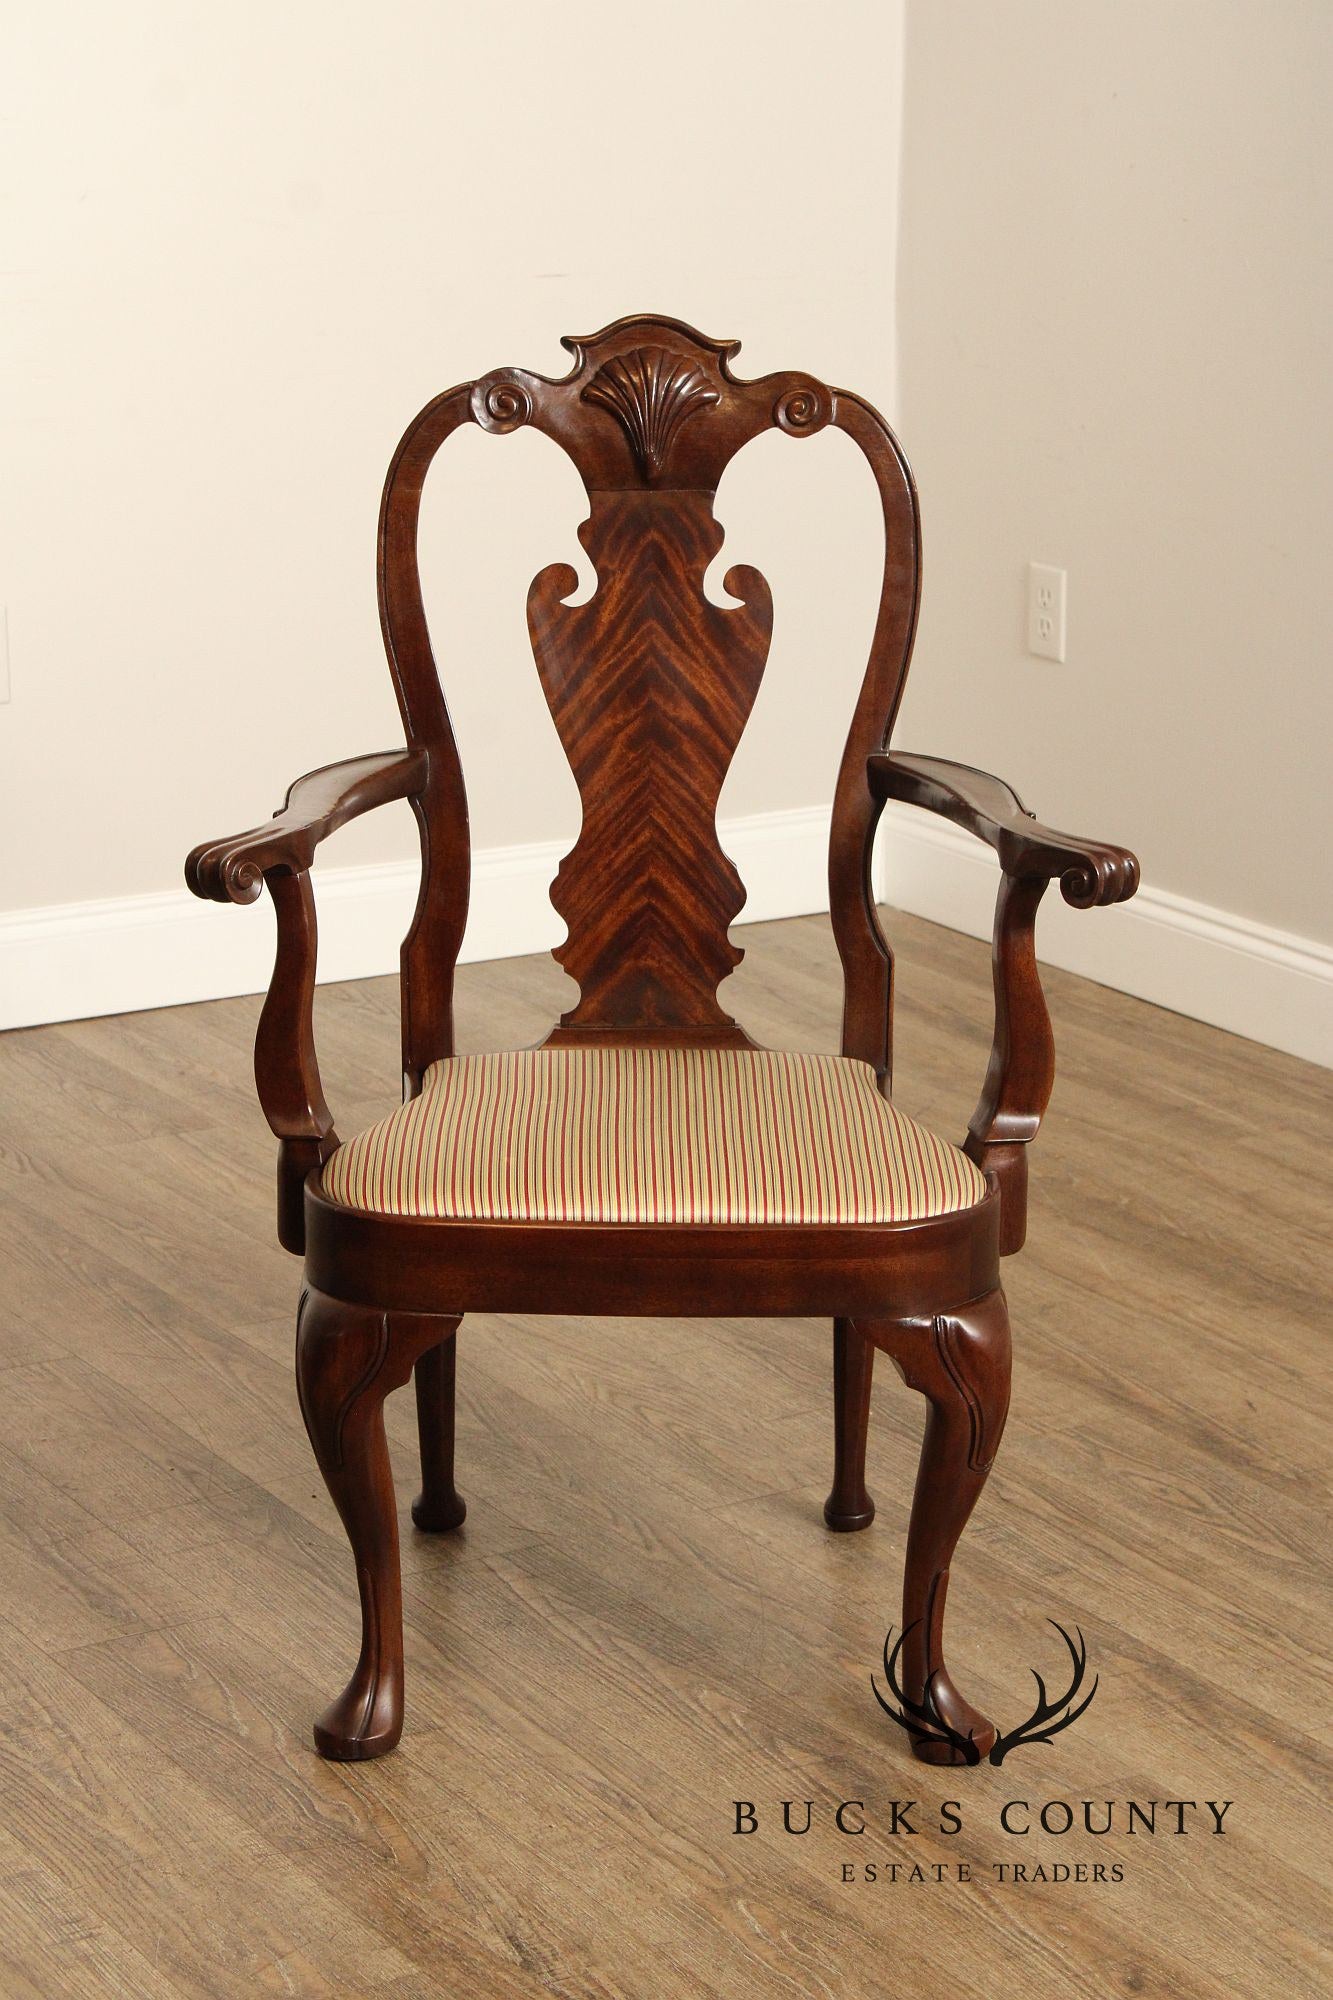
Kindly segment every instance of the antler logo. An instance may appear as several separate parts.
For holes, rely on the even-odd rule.
[[[998,1735],[986,1761],[999,1766],[1010,1752],[1023,1744],[1050,1743],[1055,1735],[1072,1724],[1086,1711],[1100,1683],[1097,1675],[1085,1697],[1074,1706],[1084,1680],[1087,1663],[1086,1641],[1076,1626],[1077,1643],[1057,1620],[1049,1620],[1064,1642],[1072,1661],[1072,1678],[1066,1692],[1056,1700],[1049,1699],[1043,1676],[1032,1668],[1039,1699],[1031,1715],[1014,1730]],[[889,1693],[896,1698],[896,1707],[882,1692],[873,1674],[870,1681],[877,1701],[886,1714],[917,1742],[936,1742],[951,1745],[968,1765],[981,1762],[981,1753],[969,1733],[966,1737],[951,1727],[939,1711],[934,1694],[935,1675],[929,1680],[919,1703],[908,1696],[900,1684],[897,1670],[902,1651],[913,1626],[904,1631],[890,1652],[891,1627],[885,1637],[883,1661]]]

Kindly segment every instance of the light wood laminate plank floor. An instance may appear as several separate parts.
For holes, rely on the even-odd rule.
[[[272,1146],[249,1086],[255,998],[53,1027],[0,1038],[5,1315],[0,1371],[0,1992],[7,1996],[620,1996],[848,1996],[1275,1996],[1328,1990],[1318,1945],[1326,1911],[1327,1403],[1320,1320],[1327,1295],[1331,1078],[1294,1060],[1053,972],[1059,1083],[1035,1156],[1029,1248],[1005,1267],[1017,1348],[1013,1413],[995,1471],[953,1570],[950,1655],[961,1684],[1010,1727],[1031,1704],[1030,1666],[1061,1673],[1050,1617],[1081,1626],[1102,1684],[1086,1716],[1051,1745],[957,1774],[919,1768],[869,1692],[896,1596],[923,1406],[879,1359],[869,1461],[880,1517],[865,1535],[829,1536],[819,1513],[831,1471],[830,1328],[819,1322],[633,1322],[628,1344],[607,1321],[473,1317],[460,1331],[458,1477],[471,1512],[456,1537],[403,1536],[409,1719],[400,1753],[369,1767],[320,1763],[308,1726],[354,1660],[357,1613],[349,1553],[299,1424],[290,1367],[298,1268],[273,1243]],[[899,1102],[957,1138],[979,1089],[990,1028],[985,947],[910,919],[889,918],[899,955]],[[746,928],[747,961],[724,995],[759,1040],[835,1049],[840,980],[824,919]],[[396,1101],[396,983],[322,988],[317,1003],[325,1080],[344,1133]],[[498,1048],[536,1040],[565,1001],[563,975],[537,958],[466,968],[460,976],[460,1045]],[[1222,1835],[1124,1831],[1004,1835],[996,1817],[1008,1799],[1071,1801],[1231,1800]],[[410,1391],[387,1411],[401,1502],[416,1490]],[[1121,1881],[996,1880],[994,1863],[1102,1867]],[[783,1833],[780,1800],[817,1802],[809,1834]],[[839,1836],[830,1809],[863,1798],[868,1833]],[[890,1836],[892,1800],[916,1800],[914,1835]],[[759,1832],[733,1834],[733,1799],[757,1803]],[[961,1832],[938,1830],[943,1800],[960,1800]],[[885,1881],[892,1860],[929,1879]]]

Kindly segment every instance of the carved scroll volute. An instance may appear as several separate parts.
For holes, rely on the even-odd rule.
[[[501,435],[529,425],[554,439],[574,461],[589,492],[630,488],[714,492],[727,463],[750,438],[773,426],[796,438],[813,436],[837,418],[837,394],[808,374],[788,371],[746,381],[731,375],[730,363],[740,343],[712,340],[679,321],[644,316],[618,322],[594,335],[565,338],[574,363],[569,375],[555,380],[515,367],[498,369],[470,386],[470,415],[482,429]]]

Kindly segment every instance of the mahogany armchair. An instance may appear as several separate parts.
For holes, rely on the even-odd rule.
[[[278,1142],[278,1236],[305,1264],[295,1361],[300,1405],[318,1463],[351,1540],[360,1588],[363,1644],[351,1681],[314,1726],[317,1749],[331,1758],[370,1758],[392,1749],[403,1728],[403,1669],[397,1524],[381,1406],[414,1370],[423,1468],[415,1525],[445,1531],[464,1519],[453,1468],[455,1334],[465,1312],[832,1317],[836,1455],[827,1526],[857,1531],[874,1518],[863,1470],[874,1353],[881,1348],[929,1405],[906,1551],[904,1687],[985,1755],[995,1731],[950,1680],[941,1636],[950,1560],[997,1449],[1008,1405],[1010,1334],[998,1260],[1024,1242],[1028,1153],[1051,1091],[1054,1049],[1034,956],[1033,919],[1050,880],[1079,908],[1127,899],[1138,883],[1132,854],[1039,826],[1001,782],[963,766],[886,749],[909,663],[919,589],[918,512],[910,470],[889,428],[864,400],[796,372],[739,380],[729,366],[738,344],[712,341],[674,320],[635,316],[567,345],[574,367],[559,380],[508,367],[439,396],[410,425],[390,466],[381,509],[378,570],[383,633],[409,747],[319,770],[298,781],[270,824],[192,852],[186,879],[199,896],[247,903],[267,884],[277,910],[278,955],[255,1046],[258,1095]],[[836,425],[860,446],[878,485],[887,548],[877,625],[837,780],[829,866],[830,916],[846,981],[840,1057],[761,1051],[717,1002],[717,987],[741,956],[727,936],[744,891],[717,838],[715,805],[765,668],[773,607],[762,575],[734,566],[724,579],[734,605],[714,606],[701,585],[723,536],[711,509],[720,474],[736,451],[771,424],[796,439]],[[585,482],[591,513],[580,532],[598,576],[592,599],[573,605],[574,570],[549,566],[531,584],[527,617],[540,680],[583,798],[583,826],[551,892],[569,934],[555,955],[579,984],[580,998],[538,1048],[484,1058],[454,1052],[450,996],[468,900],[469,837],[464,783],[424,618],[415,544],[423,480],[438,447],[464,422],[501,435],[531,425],[563,445]],[[960,1149],[908,1119],[890,1103],[892,965],[870,893],[871,843],[887,798],[946,815],[993,846],[1001,867],[994,945],[995,1041],[978,1108]],[[422,889],[401,959],[404,1106],[342,1144],[324,1098],[311,1030],[317,935],[309,872],[319,840],[356,814],[409,799],[421,830]],[[913,1746],[926,1761],[958,1761],[956,1745],[923,1738]]]

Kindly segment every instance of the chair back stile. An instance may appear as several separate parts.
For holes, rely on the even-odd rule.
[[[887,1083],[891,1056],[892,955],[876,919],[869,874],[875,810],[865,759],[886,744],[909,664],[919,593],[919,532],[912,476],[888,426],[866,402],[793,371],[742,381],[729,368],[739,343],[712,341],[676,320],[639,316],[565,343],[574,367],[559,380],[508,367],[437,397],[410,425],[388,470],[379,525],[379,592],[385,644],[408,742],[428,752],[428,780],[414,803],[424,853],[420,898],[402,953],[403,1070],[409,1095],[431,1063],[453,1053],[452,984],[468,908],[469,832],[463,773],[426,625],[416,547],[422,488],[435,453],[464,421],[501,435],[529,424],[557,441],[576,465],[591,506],[579,536],[596,569],[596,590],[585,605],[568,604],[578,579],[565,563],[541,570],[528,591],[528,624],[539,678],[582,798],[583,824],[551,890],[569,933],[554,955],[579,984],[579,999],[550,1033],[551,1044],[753,1047],[743,1029],[718,1003],[717,988],[743,955],[727,934],[745,899],[739,876],[717,840],[716,803],[764,673],[773,620],[769,588],[756,569],[735,565],[724,578],[734,605],[716,606],[703,593],[704,574],[723,543],[712,505],[723,469],[748,440],[772,425],[798,439],[837,426],[858,444],[876,480],[884,518],[885,561],[878,618],[836,785],[829,856],[831,903],[845,986],[842,1053],[868,1061]]]

